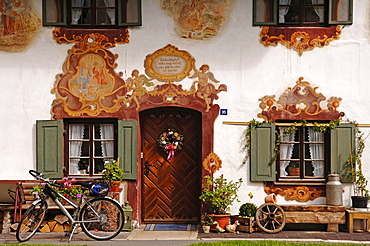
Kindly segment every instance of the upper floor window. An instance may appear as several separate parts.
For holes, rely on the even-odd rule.
[[[86,29],[90,28],[111,29],[129,26],[141,26],[141,0],[43,0],[43,26],[62,26],[70,28],[81,28]]]
[[[331,25],[352,24],[352,14],[353,4],[352,0],[261,0],[254,0],[254,4],[253,25],[262,26],[262,25],[283,26],[326,26]]]

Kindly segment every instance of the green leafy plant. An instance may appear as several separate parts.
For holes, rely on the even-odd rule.
[[[289,165],[286,167],[291,168],[299,168],[299,162],[297,161],[290,161]]]
[[[204,226],[211,226],[213,224],[213,220],[211,216],[209,214],[205,213],[205,214],[201,216],[201,224]]]
[[[209,206],[209,210],[214,214],[224,214],[228,211],[229,207],[235,200],[240,201],[237,199],[238,195],[237,193],[242,183],[242,178],[239,178],[237,182],[229,181],[222,176],[215,178],[209,176],[205,176],[206,181],[204,184],[203,191],[200,197],[199,197],[202,201],[206,202]]]
[[[255,216],[257,210],[257,206],[253,203],[247,202],[249,203],[244,203],[244,204],[240,206],[239,211],[239,216],[246,217],[250,218]]]
[[[102,178],[107,181],[111,182],[112,181],[122,181],[123,179],[122,174],[123,176],[124,170],[119,167],[119,163],[118,162],[113,160],[114,161],[109,162],[104,165],[103,176]]]
[[[85,189],[80,186],[73,185],[76,181],[74,178],[70,179],[67,177],[62,178],[64,187],[55,187],[55,188],[60,194],[69,199],[75,199],[84,195],[89,195],[89,190]],[[43,188],[39,186],[34,186],[31,192],[32,195],[37,196],[41,193],[42,193]],[[61,200],[60,198],[57,199]]]
[[[356,126],[355,132],[356,134],[356,150],[354,154],[351,154],[350,158],[347,160],[346,164],[348,167],[347,171],[351,177],[354,184],[354,192],[356,196],[369,197],[370,197],[370,194],[368,189],[367,188],[368,181],[362,171],[362,164],[361,159],[365,146],[365,142],[364,133]]]
[[[38,186],[34,186],[32,190],[30,192],[31,195],[38,196],[42,191],[43,190],[42,187]]]

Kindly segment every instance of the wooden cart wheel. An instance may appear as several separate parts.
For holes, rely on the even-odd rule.
[[[279,232],[284,228],[286,221],[286,217],[284,212],[282,208],[279,206],[273,203],[265,203],[258,208],[256,212],[256,222],[259,227],[260,228],[264,231],[268,233],[275,233]]]

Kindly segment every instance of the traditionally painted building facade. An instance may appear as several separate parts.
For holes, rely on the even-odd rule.
[[[269,19],[253,19],[253,0],[198,1],[141,0],[141,26],[132,26],[113,29],[75,29],[42,25],[42,0],[10,2],[0,0],[0,82],[3,87],[1,95],[3,164],[0,168],[0,180],[23,180],[31,178],[27,170],[36,169],[53,178],[67,176],[84,179],[99,178],[107,160],[118,159],[125,171],[122,196],[133,208],[133,218],[141,222],[198,221],[202,205],[199,198],[204,175],[212,174],[234,180],[244,178],[239,193],[239,201],[232,206],[231,213],[237,213],[240,205],[248,201],[261,205],[269,192],[277,194],[278,204],[325,204],[325,185],[327,173],[344,173],[344,165],[354,149],[353,126],[343,125],[326,133],[317,134],[307,128],[294,129],[280,139],[280,154],[274,159],[275,137],[287,127],[279,124],[305,121],[325,123],[336,120],[355,122],[366,137],[369,132],[370,115],[367,115],[369,64],[369,21],[370,2],[359,0],[350,5],[351,1],[314,1],[307,7],[315,17],[314,21],[307,18],[300,22],[319,23],[313,27],[301,27],[295,22],[288,27],[288,17],[293,18],[294,1],[280,1],[279,18],[273,16],[280,26],[261,26]],[[270,121],[269,127],[252,130],[250,150],[245,149],[248,121]],[[365,176],[370,177],[370,150],[365,146],[362,160]],[[349,208],[353,188],[350,183],[344,183],[343,204]],[[297,161],[302,171],[291,176],[288,172],[288,165]],[[336,14],[320,11],[335,2]],[[163,143],[161,137],[174,136],[175,142]],[[115,18],[107,11],[106,18],[113,22]],[[73,16],[79,20],[83,15],[77,11]],[[353,17],[353,24],[345,21]],[[254,195],[252,200],[248,195],[251,191]]]

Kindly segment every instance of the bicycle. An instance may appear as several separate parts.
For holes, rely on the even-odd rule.
[[[44,178],[43,174],[31,169],[29,172],[33,177],[46,183],[42,191],[37,198],[23,215],[16,230],[16,237],[19,242],[24,242],[30,239],[37,231],[44,219],[48,208],[47,198],[50,197],[69,220],[70,222],[70,230],[64,235],[69,237],[68,242],[70,242],[77,227],[80,226],[86,235],[95,240],[108,240],[114,238],[121,232],[124,225],[124,212],[120,203],[113,199],[105,196],[108,192],[107,187],[94,185],[92,182],[78,182],[74,183],[90,190],[90,195],[97,196],[89,200],[82,195],[78,200],[78,205],[72,202],[57,191],[54,187],[63,187],[64,185],[54,181]],[[72,216],[59,200],[60,199],[64,201],[73,207],[73,213]]]

